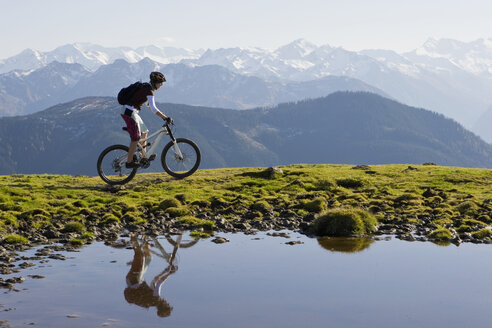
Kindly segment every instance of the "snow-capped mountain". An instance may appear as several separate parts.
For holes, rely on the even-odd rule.
[[[66,101],[73,99],[67,92],[72,88],[81,80],[90,76],[91,72],[83,66],[79,64],[70,64],[53,62],[37,70],[31,71],[14,71],[0,75],[0,116],[9,116],[22,114],[31,112],[34,110],[40,110],[56,103]]]
[[[423,46],[409,53],[403,55],[417,63],[422,64],[431,69],[435,67],[437,60],[441,59],[440,63],[449,63],[465,71],[476,75],[480,75],[485,77],[492,78],[492,38],[486,39],[479,39],[468,43],[450,39],[441,39],[437,40],[431,38],[426,41]]]
[[[148,81],[149,72],[157,70],[165,72],[167,81],[161,91],[156,93],[156,101],[237,109],[271,106],[279,103],[321,97],[337,91],[365,91],[387,96],[384,92],[355,79],[334,76],[307,82],[293,82],[283,83],[266,81],[257,77],[238,74],[218,65],[193,66],[180,63],[164,65],[146,58],[133,64],[120,58],[111,64],[102,66],[93,73],[81,65],[53,62],[37,70],[25,72],[16,71],[0,75],[0,116],[9,116],[29,114],[59,103],[89,96],[110,96],[115,97],[120,89],[137,80]]]
[[[332,47],[328,45],[317,46],[304,40],[298,40],[275,50],[268,50],[256,48],[238,48],[207,50],[199,59],[186,59],[185,62],[195,65],[218,65],[223,66],[236,73],[257,76],[268,81],[308,81],[331,76],[345,76],[357,79],[382,90],[395,99],[412,106],[427,108],[452,118],[470,128],[478,118],[492,103],[492,73],[488,73],[488,60],[492,60],[490,54],[492,48],[490,42],[483,40],[470,43],[455,43],[453,47],[459,49],[452,53],[449,46],[430,46],[436,42],[428,41],[424,46],[428,55],[418,55],[422,50],[404,54],[386,50],[368,50],[357,52],[349,51],[339,47]],[[473,57],[476,64],[471,66]]]
[[[163,64],[180,62],[182,59],[197,58],[203,53],[203,50],[193,50],[168,47],[161,47],[153,45],[134,49],[127,47],[104,47],[88,43],[75,43],[61,46],[49,52],[40,52],[35,50],[27,49],[17,55],[0,61],[0,74],[15,70],[33,70],[44,66],[54,61],[65,63],[77,63],[82,65],[93,71],[103,65],[107,65],[112,63],[118,59],[123,59],[131,63],[135,63],[146,57]]]
[[[220,66],[237,76],[261,79],[265,85],[283,85],[320,80],[330,77],[344,77],[361,81],[392,98],[411,106],[420,107],[438,112],[456,120],[468,128],[472,128],[481,115],[492,105],[492,38],[467,42],[445,39],[438,40],[430,39],[421,47],[410,52],[400,54],[390,50],[381,50],[377,49],[355,52],[328,45],[319,46],[302,39],[296,40],[277,49],[247,48],[242,47],[201,50],[192,50],[151,46],[134,49],[121,47],[117,48],[108,48],[90,44],[73,44],[60,47],[50,52],[43,53],[32,50],[27,50],[16,56],[0,61],[0,73],[16,69],[31,70],[45,66],[54,60],[65,63],[78,63],[84,66],[102,81],[112,81],[105,78],[105,69],[119,59],[132,63],[137,63],[148,57],[157,65],[176,63],[185,64],[189,67]],[[237,98],[230,103],[239,108],[245,108],[262,102],[244,102],[244,96],[253,92],[259,93],[259,98],[263,97],[265,89],[258,88],[258,84],[251,90],[243,89],[251,86],[244,85],[234,93]],[[129,70],[126,77],[140,78],[140,72]],[[208,76],[213,80],[225,78],[218,70],[214,70],[215,77]],[[93,87],[99,83],[94,77],[92,85],[80,85],[80,89]],[[6,99],[13,95],[0,89],[0,96]],[[206,84],[202,84],[203,89],[192,91],[202,94],[208,90]],[[206,106],[217,106],[225,104],[219,101],[216,105],[208,102]],[[187,86],[180,84],[181,89],[191,91]],[[231,93],[221,98],[230,100]],[[189,94],[187,99],[196,99]],[[98,90],[107,90],[101,86]],[[228,86],[225,90],[232,90]]]

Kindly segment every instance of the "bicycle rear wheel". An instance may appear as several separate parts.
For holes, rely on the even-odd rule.
[[[183,178],[191,175],[198,169],[201,159],[201,154],[197,145],[191,140],[183,138],[176,138],[176,146],[171,140],[164,148],[161,155],[161,163],[165,171],[172,176],[176,178]]]
[[[97,163],[97,171],[102,180],[111,185],[121,185],[126,183],[133,179],[137,171],[136,167],[130,169],[125,167],[125,163],[127,162],[128,151],[129,147],[122,145],[114,145],[105,149],[99,156]]]

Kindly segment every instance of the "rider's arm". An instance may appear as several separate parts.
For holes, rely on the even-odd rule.
[[[150,108],[155,114],[163,119],[167,119],[167,116],[160,111],[156,106],[154,96],[149,96],[151,95],[147,96],[148,102]]]

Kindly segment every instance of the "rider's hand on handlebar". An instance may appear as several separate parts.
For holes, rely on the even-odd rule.
[[[164,119],[167,123],[167,124],[172,125],[174,124],[174,120],[170,117],[169,116]]]

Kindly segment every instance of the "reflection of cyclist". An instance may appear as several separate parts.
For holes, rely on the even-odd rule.
[[[131,241],[134,252],[134,257],[131,266],[130,270],[126,276],[127,286],[131,288],[138,287],[143,281],[143,276],[150,262],[152,257],[150,251],[150,247],[146,239],[140,245],[136,235],[131,235]]]
[[[150,83],[142,83],[126,102],[121,114],[121,115],[125,122],[131,139],[126,166],[128,168],[134,168],[139,167],[139,163],[134,161],[133,154],[134,156],[140,138],[146,138],[149,131],[139,115],[140,110],[142,105],[147,102],[151,110],[157,115],[169,123],[173,120],[164,114],[156,107],[154,97],[154,91],[159,89],[166,80],[163,74],[159,72],[152,72],[150,75]]]
[[[124,292],[125,299],[129,303],[135,304],[142,307],[148,308],[156,306],[157,310],[157,315],[161,317],[166,317],[171,314],[172,308],[166,300],[160,297],[160,290],[161,286],[168,277],[178,269],[174,266],[172,269],[168,268],[155,278],[159,277],[158,281],[152,281],[151,286],[148,285],[145,281],[137,285],[131,287],[127,287]]]
[[[128,303],[132,303],[145,308],[156,307],[158,316],[162,317],[166,317],[171,314],[172,308],[167,301],[161,298],[160,293],[162,285],[172,274],[176,272],[178,268],[173,263],[179,244],[175,246],[172,256],[166,253],[163,248],[155,238],[154,241],[156,247],[160,249],[162,254],[154,253],[166,259],[169,263],[168,267],[159,274],[155,276],[150,285],[150,286],[144,281],[143,276],[149,264],[152,257],[150,248],[146,237],[140,245],[136,235],[132,235],[131,240],[134,251],[134,256],[130,270],[126,276],[127,286],[124,292],[124,296]]]

